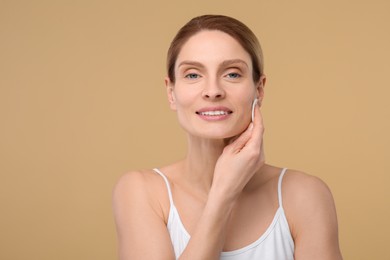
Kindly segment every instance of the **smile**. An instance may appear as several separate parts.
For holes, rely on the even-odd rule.
[[[207,116],[216,116],[227,115],[233,112],[227,111],[222,111],[222,110],[220,111],[216,110],[218,111],[210,111],[196,112],[197,114]]]
[[[214,107],[205,107],[196,111],[195,113],[202,119],[210,122],[211,121],[213,122],[218,121],[222,121],[228,119],[233,112],[233,111],[226,107],[222,106],[216,106]]]

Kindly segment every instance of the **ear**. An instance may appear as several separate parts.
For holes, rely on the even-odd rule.
[[[169,78],[170,77],[165,77],[165,83],[167,94],[168,99],[170,106],[170,107],[172,110],[176,110],[176,100],[174,92],[174,85]]]
[[[256,96],[259,101],[258,100],[258,105],[261,106],[263,98],[264,98],[264,89],[266,81],[266,76],[264,75],[262,75],[259,80],[256,87]]]

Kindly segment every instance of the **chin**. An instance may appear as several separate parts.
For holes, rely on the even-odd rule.
[[[226,129],[209,129],[211,130],[207,132],[203,131],[196,133],[198,134],[193,134],[198,136],[201,138],[219,140],[228,140],[233,139],[237,137],[243,132],[245,131],[247,127],[243,127],[239,128],[235,127],[235,128],[230,130],[230,131]]]
[[[236,137],[243,133],[247,128],[250,122],[246,120],[242,120],[240,121],[232,122],[231,124],[211,125],[207,125],[195,123],[191,124],[187,124],[183,122],[180,122],[180,125],[184,131],[188,134],[199,138],[219,140],[231,139]]]

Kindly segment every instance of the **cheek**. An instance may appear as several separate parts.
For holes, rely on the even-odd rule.
[[[191,105],[193,101],[193,100],[187,97],[182,97],[179,95],[177,95],[177,98],[175,100],[176,109],[178,113],[184,112],[184,110],[187,110]]]
[[[255,98],[256,100],[256,96],[255,92],[251,92],[249,93],[247,92],[240,97],[242,97],[239,101],[237,109],[237,111],[239,114],[240,122],[239,120],[238,124],[240,128],[245,127],[249,126],[248,125],[252,120],[252,109]]]
[[[175,102],[178,110],[180,110],[182,108],[187,108],[191,106],[195,101],[198,94],[195,89],[193,89],[189,88],[185,89],[179,86],[177,86],[174,92],[175,96]]]
[[[257,98],[256,93],[255,91],[247,91],[243,93],[236,93],[237,97],[241,97],[237,100],[237,105],[238,103],[239,107],[240,112],[246,114],[251,115],[252,109],[253,104],[256,98]]]
[[[175,93],[175,106],[178,119],[181,124],[185,123],[188,119],[187,118],[194,112],[193,110],[194,104],[196,101],[196,94],[189,91],[186,91],[177,89]]]

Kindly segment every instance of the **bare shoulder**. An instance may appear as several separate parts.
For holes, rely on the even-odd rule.
[[[157,176],[158,175],[151,170],[136,170],[134,171],[130,171],[122,175],[117,182],[114,189],[114,192],[121,191],[125,191],[129,189],[127,188],[134,188],[137,190],[144,190],[143,188],[147,187],[149,185],[153,185],[153,180],[155,180]]]
[[[300,219],[305,219],[305,215],[311,217],[313,213],[321,214],[321,209],[328,212],[334,212],[334,202],[332,194],[327,184],[319,178],[297,170],[288,170],[283,180],[283,196],[284,206],[286,209],[287,213],[293,217],[292,222],[299,222]]]
[[[122,175],[117,182],[114,188],[113,194],[114,198],[115,199],[119,199],[122,197],[128,197],[127,195],[135,194],[136,193],[140,195],[146,195],[147,187],[149,186],[148,175],[150,175],[151,174],[144,170],[140,170],[138,171],[134,171],[128,172]]]
[[[151,170],[143,170],[129,172],[120,177],[113,191],[113,206],[115,221],[117,229],[119,254],[120,259],[169,259],[173,258],[173,253],[171,244],[166,226],[168,213],[167,208],[169,204],[168,196],[165,189],[164,180],[156,173]],[[153,248],[149,247],[153,244]]]
[[[142,192],[146,192],[152,189],[154,194],[156,190],[161,190],[162,185],[160,184],[165,184],[161,176],[157,174],[154,170],[146,169],[148,170],[141,170],[131,171],[124,174],[120,177],[116,184],[114,188],[114,193],[119,192],[131,192],[135,191]]]
[[[330,189],[324,181],[317,177],[300,171],[294,170],[287,170],[287,174],[285,176],[283,180],[283,185],[286,192],[288,196],[297,199],[314,200],[321,199],[330,199],[332,198]]]
[[[334,200],[331,192],[327,184],[319,178],[296,170],[288,170],[283,180],[282,197],[283,195],[283,205],[295,243],[296,249],[296,259],[341,259],[341,255],[338,240],[338,229],[337,218]]]
[[[160,217],[165,218],[166,215],[163,204],[167,204],[167,201],[163,198],[167,197],[163,179],[156,173],[152,170],[139,170],[135,171],[131,171],[124,174],[120,177],[115,186],[113,192],[113,199],[114,209],[122,207],[119,206],[124,204],[138,206],[142,205],[143,207],[147,206],[150,207],[157,212]]]

